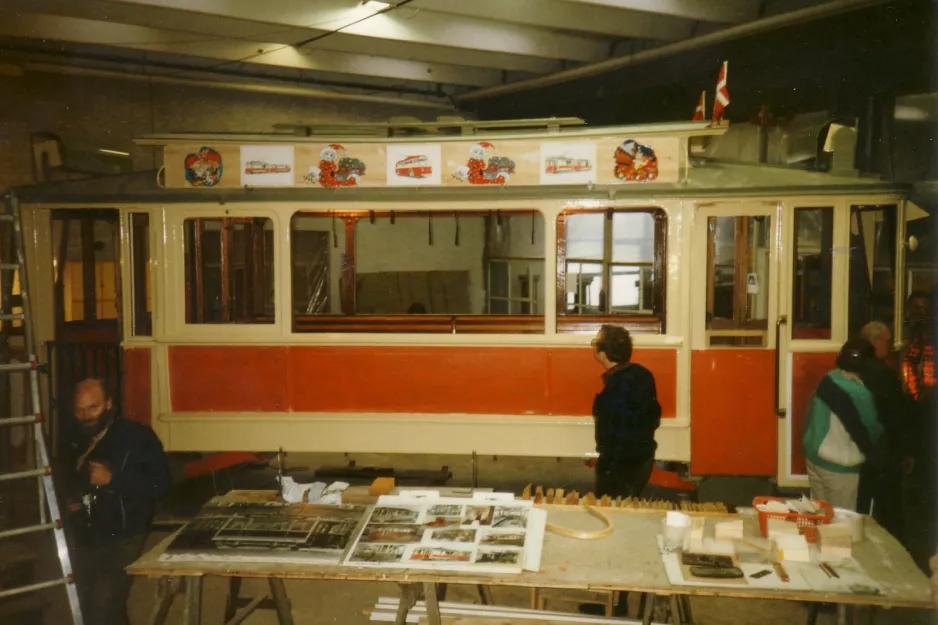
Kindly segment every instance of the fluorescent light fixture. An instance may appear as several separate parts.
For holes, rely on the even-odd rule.
[[[386,9],[392,5],[390,3],[377,0],[367,0],[362,4],[366,7],[378,11]]]
[[[101,153],[122,156],[130,156],[130,153],[126,152],[106,149],[99,149],[98,151]]]

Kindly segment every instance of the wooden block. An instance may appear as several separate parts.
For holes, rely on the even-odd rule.
[[[790,535],[796,535],[800,534],[800,530],[795,522],[785,520],[776,518],[768,518],[766,526],[767,532],[766,534],[768,538],[773,539],[779,536]]]
[[[529,483],[524,489],[522,493],[522,499],[525,500],[530,500],[532,495],[532,484]]]
[[[816,527],[819,538],[823,538],[848,537],[852,539],[852,526],[846,523],[833,523],[831,524],[823,524]]]
[[[780,535],[775,539],[777,547],[779,560],[802,562],[810,562],[810,553],[808,544],[806,539],[801,534],[795,535],[788,534],[786,535]]]
[[[541,486],[537,486],[535,491],[535,495],[537,498],[538,494],[543,500],[544,492],[543,487]]]
[[[827,557],[836,558],[852,558],[852,529],[850,525],[846,524],[831,524],[817,526],[818,542],[818,548],[821,554]]]
[[[395,487],[395,479],[392,477],[379,477],[374,480],[369,489],[370,494],[375,496],[386,495],[392,492]]]
[[[718,541],[728,541],[739,540],[743,538],[743,519],[736,519],[734,520],[723,521],[715,523],[714,530],[715,539]]]
[[[588,492],[585,498],[586,503],[591,506],[595,506],[596,502],[596,498],[593,492]]]
[[[611,503],[611,499],[608,495],[604,495],[601,499],[600,502],[600,506],[605,507],[610,507]]]
[[[545,501],[547,504],[551,504],[554,502],[555,498],[555,489],[551,488],[549,488],[546,493],[545,497]]]
[[[555,490],[554,501],[555,504],[564,504],[564,489],[559,488]]]

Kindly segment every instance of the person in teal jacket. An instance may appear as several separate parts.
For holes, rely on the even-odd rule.
[[[803,436],[803,443],[812,498],[826,501],[836,507],[851,510],[856,509],[860,472],[864,462],[877,458],[882,452],[883,429],[878,418],[872,393],[863,385],[860,375],[875,357],[875,349],[867,340],[858,338],[846,341],[836,361],[836,367],[823,378],[808,403]]]

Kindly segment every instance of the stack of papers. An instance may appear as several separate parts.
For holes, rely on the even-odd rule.
[[[801,534],[796,535],[780,535],[775,538],[779,560],[798,562],[810,562],[811,560],[809,547],[806,539]]]
[[[735,541],[743,538],[743,519],[718,522],[715,525],[715,541]]]

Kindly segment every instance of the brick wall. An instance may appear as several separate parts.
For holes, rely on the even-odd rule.
[[[21,73],[14,66],[2,66],[0,70],[0,189],[32,182],[30,132],[48,131],[59,135],[67,145],[73,141],[88,146],[131,152],[135,169],[151,169],[160,164],[152,148],[136,146],[132,141],[133,137],[156,132],[267,132],[277,123],[382,122],[393,116],[410,116],[430,121],[436,117],[437,111],[389,105],[240,92],[229,90],[158,84],[107,78],[69,76],[36,72]]]

